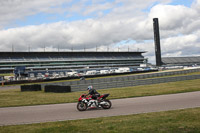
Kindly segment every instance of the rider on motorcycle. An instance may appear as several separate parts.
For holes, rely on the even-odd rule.
[[[101,95],[96,91],[97,90],[92,87],[94,86],[88,86],[88,89],[87,89],[89,93],[85,96],[91,95],[93,97],[91,98],[97,100],[97,98]]]

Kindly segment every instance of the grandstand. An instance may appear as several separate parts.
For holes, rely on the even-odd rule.
[[[200,56],[196,56],[194,57],[163,57],[162,59],[163,65],[180,66],[189,66],[196,65],[200,65]]]
[[[146,52],[137,51],[139,52],[0,52],[0,73],[4,73],[13,72],[14,69],[18,66],[22,66],[26,67],[26,70],[34,71],[35,70],[48,70],[67,69],[72,69],[89,68],[93,68],[114,67],[135,66],[140,66],[140,64],[143,64],[147,62],[147,59],[141,54]]]

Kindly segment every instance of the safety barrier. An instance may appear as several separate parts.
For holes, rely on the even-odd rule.
[[[189,70],[177,71],[163,72],[151,73],[147,74],[137,75],[133,75],[120,77],[102,78],[88,80],[74,81],[66,82],[50,83],[46,84],[42,84],[43,88],[46,85],[52,85],[71,86],[73,92],[74,91],[79,91],[86,90],[87,86],[92,85],[93,85],[94,88],[99,89],[116,88],[132,86],[144,85],[155,84],[170,82],[173,82],[187,80],[200,79],[200,75],[192,75],[178,76],[174,76],[172,75],[181,75],[190,73],[195,72],[200,72],[200,69],[193,69]],[[167,76],[173,76],[173,77],[165,77]]]
[[[60,93],[71,92],[71,87],[70,86],[66,86],[52,85],[46,85],[44,88],[44,92],[53,92]]]
[[[41,90],[41,85],[37,84],[33,85],[22,85],[21,88],[21,92],[28,91],[41,91],[42,89]]]

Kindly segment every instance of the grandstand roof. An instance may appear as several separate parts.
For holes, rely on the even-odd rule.
[[[162,57],[162,62],[167,65],[167,64],[170,65],[189,65],[200,64],[200,56],[195,56],[193,57]]]
[[[137,58],[142,58],[144,57],[140,54],[146,52],[0,52],[0,58],[1,62],[4,61],[41,61],[41,60],[43,61],[48,60],[46,61],[53,60],[86,60],[90,59],[95,60],[104,59],[120,59],[124,58],[128,59]]]
[[[40,56],[45,55],[54,55],[52,56],[59,55],[72,55],[70,56],[75,55],[95,55],[93,54],[98,55],[103,55],[112,54],[116,55],[125,54],[138,54],[145,53],[145,51],[139,51],[131,52],[133,51],[121,52],[107,52],[91,51],[77,51],[73,52],[0,52],[1,56],[9,56],[7,55],[12,56],[22,56],[27,55],[32,56],[36,55],[38,56],[42,55]]]

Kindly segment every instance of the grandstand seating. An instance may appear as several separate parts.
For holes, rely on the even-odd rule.
[[[184,66],[193,65],[200,65],[200,56],[195,56],[193,57],[163,57],[162,59],[162,63],[163,61],[164,65],[180,65]]]
[[[0,52],[1,55],[0,60],[0,70],[3,69],[10,69],[11,71],[17,66],[25,66],[30,68],[31,69],[42,69],[53,68],[51,69],[57,68],[55,69],[61,68],[59,69],[66,68],[74,68],[95,67],[103,67],[107,66],[108,67],[129,66],[139,66],[139,65],[144,63],[147,59],[145,59],[143,55],[141,54],[145,52]]]

